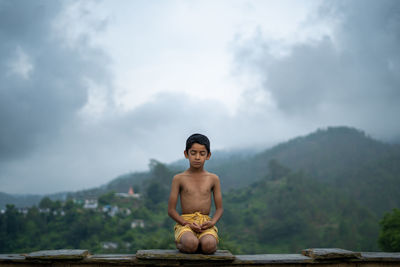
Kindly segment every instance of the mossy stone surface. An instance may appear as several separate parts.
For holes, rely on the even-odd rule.
[[[310,257],[315,260],[323,260],[342,259],[356,259],[361,258],[361,253],[359,252],[355,252],[338,248],[309,248],[311,249],[306,249],[302,251],[302,255]]]
[[[213,254],[207,255],[209,254],[190,254],[182,253],[177,250],[138,250],[136,254],[136,258],[142,260],[179,260],[202,261],[204,260],[209,261],[233,261],[236,257],[227,250],[218,250]]]
[[[79,260],[83,259],[87,257],[89,253],[88,250],[70,249],[63,249],[61,250],[46,250],[33,252],[25,255],[26,259],[31,259],[50,260]]]

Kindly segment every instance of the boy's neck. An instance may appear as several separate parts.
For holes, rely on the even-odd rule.
[[[191,166],[190,166],[188,170],[186,171],[193,173],[200,173],[205,171],[204,168],[204,167],[199,168],[195,168]]]

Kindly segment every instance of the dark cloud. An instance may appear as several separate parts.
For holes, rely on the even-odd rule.
[[[98,120],[85,123],[81,120],[77,120],[65,126],[60,127],[61,132],[55,141],[49,142],[45,146],[35,149],[30,157],[3,165],[2,171],[3,177],[16,177],[19,183],[15,183],[15,179],[2,179],[2,190],[9,192],[49,192],[87,188],[100,185],[123,173],[130,171],[146,170],[150,158],[155,158],[164,162],[169,162],[182,158],[186,137],[195,132],[201,132],[209,135],[213,142],[213,149],[218,140],[231,139],[224,136],[225,131],[219,131],[221,125],[229,119],[225,108],[218,101],[200,100],[191,98],[184,94],[171,93],[156,95],[151,102],[146,103],[128,112],[110,114],[103,116]]]
[[[192,133],[199,132],[209,136],[212,150],[231,148],[238,148],[261,144],[263,149],[267,144],[275,144],[278,136],[280,140],[297,133],[292,129],[288,130],[280,121],[275,114],[251,114],[247,110],[235,115],[229,114],[228,109],[217,100],[201,99],[183,94],[170,92],[155,95],[152,100],[127,112],[108,112],[96,120],[75,120],[60,127],[60,133],[54,140],[50,140],[38,148],[34,149],[29,157],[4,164],[1,171],[2,177],[2,190],[9,192],[51,193],[56,191],[81,189],[100,185],[123,173],[147,169],[150,157],[165,162],[171,162],[183,158],[183,152],[186,138]]]
[[[259,35],[240,46],[236,52],[237,62],[241,69],[261,77],[261,92],[252,89],[243,94],[238,110],[233,113],[218,101],[176,93],[165,93],[154,96],[152,100],[127,112],[119,110],[112,105],[112,88],[108,58],[103,52],[90,45],[90,36],[83,33],[72,41],[64,32],[54,28],[69,2],[55,1],[0,1],[0,170],[1,192],[38,193],[80,189],[99,185],[124,172],[145,169],[150,158],[168,162],[181,158],[186,138],[194,132],[201,132],[211,137],[212,149],[235,148],[253,146],[265,147],[328,125],[350,125],[383,137],[400,136],[400,127],[397,117],[400,112],[400,101],[399,1],[332,1],[323,5],[316,21],[336,22],[332,35],[292,46],[288,55],[275,56],[277,41],[272,42]],[[103,88],[105,107],[97,117],[84,112],[90,102],[90,86]],[[99,31],[108,23],[103,22],[93,27]]]
[[[327,36],[319,40],[313,40],[292,46],[289,54],[285,56],[274,56],[267,41],[258,36],[239,49],[237,55],[238,64],[245,68],[250,68],[263,76],[262,87],[270,93],[280,111],[288,118],[295,118],[299,121],[315,121],[318,125],[343,124],[359,127],[366,130],[370,133],[383,138],[392,138],[400,133],[400,124],[397,117],[400,112],[400,48],[400,2],[395,0],[373,1],[357,0],[353,1],[331,1],[323,4],[317,20],[312,22],[335,22],[335,27],[332,36]]]
[[[65,1],[20,1],[0,1],[0,129],[0,162],[5,161],[27,155],[37,147],[50,141],[58,136],[60,128],[74,119],[78,111],[88,102],[88,80],[92,80],[102,84],[108,84],[107,57],[100,51],[89,46],[84,36],[80,39],[80,43],[74,46],[68,45],[64,32],[58,32],[54,30],[56,19],[65,8]]]

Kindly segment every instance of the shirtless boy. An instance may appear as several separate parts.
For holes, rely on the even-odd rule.
[[[175,239],[177,247],[181,252],[192,253],[199,251],[206,254],[211,254],[215,252],[217,248],[218,238],[217,234],[218,230],[215,225],[222,215],[223,211],[222,202],[222,198],[219,179],[217,175],[208,172],[203,168],[205,163],[211,156],[209,139],[205,136],[200,134],[193,134],[186,140],[186,148],[184,152],[185,157],[189,160],[190,166],[188,170],[174,176],[171,187],[171,191],[168,204],[168,215],[177,222],[175,226]],[[212,193],[213,195],[216,209],[213,218],[209,217],[212,201]],[[179,195],[182,209],[182,215],[179,215],[176,209],[177,200]]]

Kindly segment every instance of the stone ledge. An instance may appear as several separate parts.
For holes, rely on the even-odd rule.
[[[26,259],[31,260],[81,260],[85,258],[89,255],[89,251],[87,250],[77,250],[67,249],[63,249],[61,250],[48,250],[33,252],[25,255]]]
[[[136,258],[142,260],[173,260],[178,261],[176,260],[197,261],[233,261],[236,257],[227,250],[218,250],[213,254],[209,255],[203,254],[189,254],[181,253],[177,250],[138,250],[136,254]]]
[[[400,253],[368,252],[356,252],[333,249],[308,249],[301,252],[310,256],[298,254],[268,254],[246,255],[232,255],[229,251],[223,250],[219,250],[215,255],[191,254],[185,254],[181,253],[176,250],[140,250],[135,254],[110,254],[90,255],[87,250],[50,250],[34,252],[26,254],[0,254],[0,267],[17,265],[20,266],[54,265],[69,267],[76,267],[81,266],[85,267],[100,266],[191,266],[268,266],[272,265],[303,266],[311,265],[318,266],[326,266],[331,265],[347,267],[352,266],[358,267],[362,265],[370,267],[373,266],[400,266]]]
[[[345,259],[357,259],[361,258],[361,253],[337,248],[309,248],[311,249],[306,249],[302,251],[302,255],[310,257],[315,260],[324,260]]]
[[[26,257],[20,254],[0,254],[0,262],[22,262],[26,261]]]
[[[132,263],[136,262],[136,255],[134,254],[101,254],[97,255],[89,255],[84,261],[87,263],[101,263],[120,264]]]
[[[301,264],[312,263],[312,259],[309,257],[298,254],[256,254],[254,255],[236,255],[235,265],[236,264],[294,264],[292,263]]]
[[[381,252],[361,252],[361,259],[364,261],[370,261],[389,262],[399,262],[400,264],[400,252],[391,253]]]

